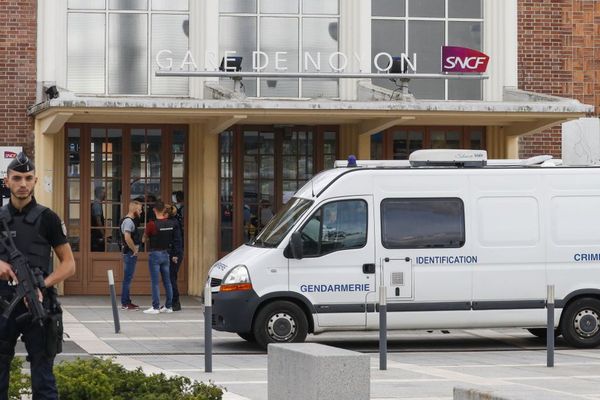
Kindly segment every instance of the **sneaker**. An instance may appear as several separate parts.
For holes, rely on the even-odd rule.
[[[181,307],[180,303],[174,303],[172,307],[172,310],[175,311],[181,311]]]
[[[131,310],[135,311],[139,310],[140,307],[139,306],[132,303],[130,303],[125,305],[124,306],[123,304],[121,309],[124,310]]]
[[[159,309],[156,309],[152,307],[149,308],[143,311],[143,313],[150,314],[159,314]]]
[[[168,308],[164,306],[158,311],[161,313],[172,313],[173,311],[173,309],[172,308]]]

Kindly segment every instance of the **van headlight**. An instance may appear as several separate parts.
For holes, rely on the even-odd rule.
[[[248,270],[245,265],[237,265],[225,275],[219,290],[223,292],[240,291],[244,291],[251,290],[252,286]]]

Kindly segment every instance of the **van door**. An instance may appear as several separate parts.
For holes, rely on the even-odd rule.
[[[375,258],[373,224],[373,204],[372,195],[348,198],[338,198],[328,201],[320,206],[300,229],[303,245],[303,256],[302,260],[290,259],[289,266],[289,283],[290,291],[298,292],[308,299],[315,307],[319,326],[328,327],[343,327],[364,328],[366,321],[366,302],[367,294],[375,290]]]
[[[377,284],[378,293],[381,279],[386,287],[387,296],[388,328],[415,329],[456,326],[470,309],[472,285],[472,257],[466,240],[465,217],[465,208],[463,200],[459,197],[444,195],[437,197],[394,197],[382,198],[380,202],[380,214],[381,221],[377,223],[376,234],[378,238],[376,246],[376,256],[379,261]],[[368,328],[376,328],[378,324],[378,312],[369,312],[368,317]],[[369,302],[379,302],[379,295],[369,297]]]

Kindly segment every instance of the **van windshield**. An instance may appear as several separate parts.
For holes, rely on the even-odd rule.
[[[309,209],[313,202],[314,201],[298,198],[292,198],[282,208],[270,221],[255,239],[249,244],[253,246],[266,247],[276,247],[287,234],[301,216]]]

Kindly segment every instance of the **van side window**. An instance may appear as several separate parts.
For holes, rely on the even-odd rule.
[[[345,200],[326,204],[318,209],[304,226],[301,231],[303,243],[303,252],[305,257],[315,257],[341,250],[361,248],[367,243],[367,217],[368,207],[366,202],[362,200]]]
[[[385,248],[392,249],[446,248],[461,248],[465,242],[464,204],[460,198],[411,198],[409,199],[384,199],[381,204],[382,244]]]

